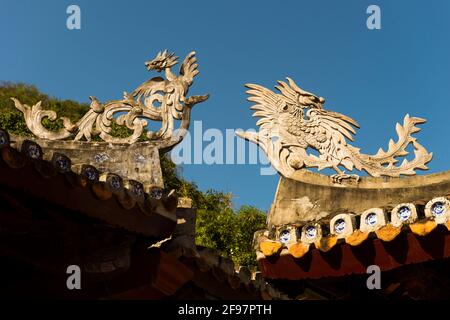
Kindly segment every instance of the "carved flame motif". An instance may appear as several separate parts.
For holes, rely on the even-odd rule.
[[[397,124],[396,129],[398,136],[398,142],[390,140],[387,152],[381,149],[374,155],[361,154],[359,149],[347,143],[347,139],[353,141],[354,128],[359,128],[358,123],[349,117],[323,108],[324,99],[304,90],[297,86],[292,79],[287,78],[288,82],[278,81],[279,86],[274,87],[281,93],[276,93],[264,87],[254,84],[247,84],[249,101],[257,103],[250,108],[255,111],[252,116],[262,118],[256,123],[260,128],[259,133],[249,132],[237,132],[238,136],[258,144],[264,150],[275,169],[285,177],[289,177],[295,171],[305,167],[315,167],[319,170],[326,168],[332,168],[338,173],[332,176],[334,182],[340,183],[342,179],[353,178],[359,180],[359,176],[346,174],[338,167],[350,170],[363,170],[373,177],[386,176],[397,177],[401,175],[414,175],[416,169],[427,170],[426,164],[432,159],[432,153],[428,153],[424,147],[418,143],[412,134],[421,130],[415,125],[425,123],[424,119],[405,116],[403,125]],[[413,144],[415,157],[410,161],[404,159],[400,166],[396,166],[399,157],[404,157],[409,153],[405,150],[409,144]],[[308,148],[314,149],[319,152],[319,156],[307,152]]]
[[[124,92],[124,99],[102,103],[94,97],[90,97],[91,101],[90,110],[74,125],[69,119],[62,117],[64,127],[58,131],[47,130],[42,124],[44,117],[54,122],[58,117],[54,111],[42,109],[40,101],[31,107],[13,98],[15,105],[24,115],[28,127],[34,135],[39,138],[53,140],[72,139],[76,141],[82,140],[91,141],[93,136],[99,136],[104,142],[132,144],[136,142],[143,133],[148,124],[147,119],[162,123],[160,128],[157,132],[148,130],[146,134],[149,139],[158,142],[164,142],[165,147],[170,147],[181,141],[189,128],[191,107],[208,99],[208,95],[187,97],[188,91],[193,82],[193,78],[199,73],[195,52],[188,53],[181,66],[179,75],[175,75],[171,69],[177,62],[178,58],[166,50],[160,53],[152,60],[146,62],[147,70],[165,71],[166,79],[159,77],[155,77],[145,82],[130,94]],[[130,136],[123,138],[115,137],[110,134],[113,120],[120,126],[125,126],[133,132]],[[181,120],[179,133],[174,137],[175,120]]]

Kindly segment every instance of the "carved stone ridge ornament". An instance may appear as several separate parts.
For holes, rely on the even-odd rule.
[[[396,129],[398,136],[398,142],[390,140],[387,152],[380,148],[376,154],[370,155],[360,153],[360,149],[349,144],[346,139],[353,141],[353,135],[359,126],[357,122],[349,117],[323,108],[324,99],[302,89],[291,79],[287,77],[287,82],[279,81],[276,87],[279,93],[274,92],[257,84],[246,84],[250,96],[248,100],[255,103],[251,108],[254,112],[253,116],[261,118],[256,122],[260,128],[259,132],[235,132],[238,136],[257,144],[263,149],[274,168],[283,176],[289,178],[294,172],[303,168],[315,167],[319,170],[332,167],[337,173],[331,177],[335,183],[341,183],[343,179],[353,178],[359,181],[359,176],[351,174],[346,174],[341,168],[349,170],[363,170],[373,177],[387,176],[396,177],[403,175],[414,175],[416,169],[427,170],[426,164],[432,159],[432,155],[411,135],[421,130],[415,126],[424,123],[425,119],[405,116],[403,125],[397,124]],[[396,165],[399,157],[404,157],[409,153],[405,150],[409,144],[413,144],[415,157],[410,162],[405,158],[400,165]],[[307,152],[309,148],[319,151],[319,156]]]
[[[188,91],[193,82],[194,77],[199,73],[195,52],[189,53],[183,61],[178,76],[170,69],[177,64],[178,57],[166,51],[160,53],[152,60],[146,62],[147,70],[165,71],[166,79],[159,77],[155,77],[142,84],[130,94],[124,91],[124,99],[102,103],[92,96],[89,97],[91,101],[90,109],[76,124],[72,124],[70,120],[64,117],[60,118],[65,126],[57,132],[48,130],[41,124],[44,117],[54,122],[58,117],[54,111],[42,109],[40,101],[30,107],[13,98],[16,108],[23,113],[28,127],[35,136],[42,139],[56,140],[71,139],[75,141],[85,140],[91,141],[92,136],[99,136],[103,141],[113,143],[126,143],[131,144],[137,142],[148,124],[147,120],[161,122],[161,128],[156,132],[148,130],[146,134],[149,139],[165,144],[169,141],[168,146],[172,146],[181,141],[189,127],[190,117],[190,111],[193,106],[208,99],[208,95],[187,97]],[[113,118],[120,125],[132,130],[132,135],[124,138],[114,137],[110,135]],[[174,129],[174,120],[181,120],[180,130],[181,134],[174,139],[173,135]]]
[[[210,95],[200,95],[188,96],[188,91],[193,82],[194,78],[199,72],[195,52],[189,53],[183,61],[178,75],[171,70],[178,62],[178,57],[166,50],[158,53],[154,59],[145,62],[147,69],[165,73],[165,77],[154,77],[142,84],[130,94],[125,91],[123,99],[102,103],[94,97],[90,96],[91,103],[89,111],[76,123],[72,123],[69,119],[61,117],[63,128],[57,131],[52,131],[45,128],[42,123],[44,118],[54,121],[58,119],[57,113],[50,110],[43,110],[40,101],[31,107],[14,98],[15,107],[23,113],[28,129],[41,141],[39,145],[45,145],[54,151],[62,149],[70,154],[72,160],[78,157],[80,161],[98,166],[100,162],[105,169],[109,169],[130,179],[134,179],[145,183],[163,187],[159,158],[159,154],[166,152],[182,141],[189,129],[191,109],[195,104],[206,101]],[[131,130],[131,134],[126,137],[118,137],[111,135],[113,121]],[[160,124],[159,130],[155,131],[148,129],[149,120]],[[138,142],[145,129],[148,141]],[[95,142],[91,140],[94,136],[100,138],[104,142]],[[179,127],[175,128],[177,121],[179,121]]]

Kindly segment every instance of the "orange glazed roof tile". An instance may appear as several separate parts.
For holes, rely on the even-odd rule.
[[[388,270],[406,264],[413,263],[450,256],[450,206],[449,195],[423,201],[419,200],[412,203],[404,203],[392,208],[375,208],[367,210],[361,215],[346,213],[336,215],[330,220],[324,219],[301,226],[287,225],[274,227],[270,230],[262,230],[256,234],[254,243],[257,254],[258,263],[265,277],[288,279],[315,278],[327,276],[339,276],[352,273],[364,273],[369,265],[376,264],[383,270]]]

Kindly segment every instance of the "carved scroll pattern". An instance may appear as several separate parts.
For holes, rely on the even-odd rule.
[[[40,101],[31,107],[14,98],[15,107],[23,113],[27,126],[35,136],[42,139],[57,140],[70,139],[76,141],[91,141],[94,136],[99,136],[104,142],[122,144],[131,144],[137,142],[147,128],[146,134],[148,139],[161,144],[163,148],[168,148],[180,142],[187,132],[190,122],[190,110],[195,104],[208,100],[208,95],[186,97],[189,88],[192,84],[194,76],[198,73],[195,52],[191,52],[185,59],[181,68],[179,76],[175,76],[170,68],[177,63],[175,56],[164,51],[159,53],[154,60],[148,61],[145,65],[150,65],[149,70],[166,71],[166,79],[155,77],[144,83],[131,94],[125,92],[122,100],[112,101],[102,104],[94,97],[90,97],[91,101],[90,110],[75,124],[65,117],[61,117],[64,127],[57,131],[52,131],[45,128],[41,122],[46,118],[52,122],[58,119],[56,112],[49,110],[43,110]],[[111,135],[114,120],[118,126],[123,126],[131,130],[131,134],[126,137],[118,137]],[[158,131],[148,129],[148,120],[161,123]],[[181,120],[178,133],[174,135],[175,120]]]

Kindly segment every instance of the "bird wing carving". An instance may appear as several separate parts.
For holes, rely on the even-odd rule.
[[[286,100],[280,95],[275,93],[270,90],[258,85],[254,84],[246,84],[245,86],[251,90],[246,91],[250,96],[247,100],[257,103],[249,108],[254,110],[253,116],[261,118],[256,123],[261,129],[261,131],[267,132],[271,131],[279,125],[279,115],[280,111],[286,106]]]
[[[355,130],[352,126],[359,128],[359,124],[354,120],[349,117],[339,113],[321,109],[313,109],[308,111],[307,116],[310,120],[303,123],[307,128],[321,128],[325,129],[329,132],[331,132],[339,137],[339,141],[343,144],[346,144],[345,138],[354,141],[353,134],[356,134]]]

